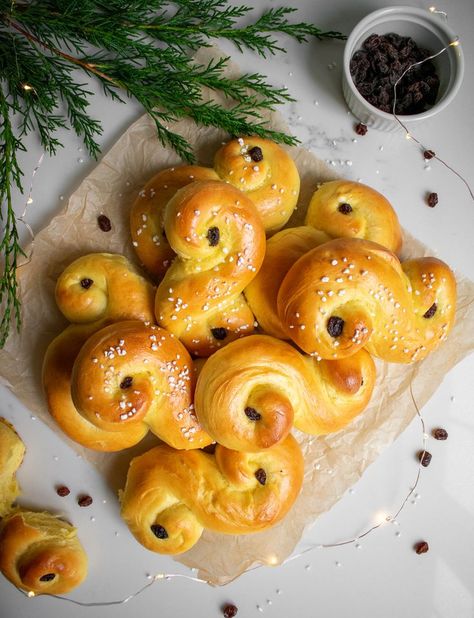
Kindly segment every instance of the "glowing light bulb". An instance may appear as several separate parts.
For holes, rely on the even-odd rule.
[[[28,591],[27,596],[30,598],[32,598],[36,596],[34,591]]]
[[[433,13],[436,11],[436,7],[432,6],[430,8],[429,6],[429,11]]]
[[[380,525],[387,521],[388,516],[389,517],[387,513],[383,511],[380,511],[374,514],[374,525]]]
[[[407,140],[411,139],[412,137],[410,133],[407,133],[405,137],[406,137]]]
[[[450,46],[458,46],[460,44],[458,39],[450,43]]]
[[[28,91],[33,90],[33,87],[28,84],[23,84],[22,87],[25,91]]]
[[[276,555],[274,554],[270,554],[267,558],[267,564],[271,565],[275,565],[278,564],[278,559]]]

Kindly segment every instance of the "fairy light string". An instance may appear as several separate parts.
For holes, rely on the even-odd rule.
[[[434,59],[447,51],[451,47],[456,47],[460,45],[460,41],[459,37],[455,37],[455,39],[435,53],[422,60],[409,65],[403,72],[393,85],[393,91],[394,95],[392,107],[392,116],[405,132],[405,136],[407,140],[411,140],[419,146],[424,151],[429,150],[422,142],[418,140],[414,134],[410,132],[407,127],[396,113],[397,97],[397,87],[405,75],[412,69]],[[470,195],[472,200],[474,200],[474,193],[468,181],[455,169],[435,153],[430,157],[437,160],[446,168],[458,177],[465,185]],[[447,13],[439,10],[433,6],[428,9],[432,14],[439,14],[447,20]]]
[[[21,215],[16,219],[24,225],[30,236],[31,243],[30,244],[30,250],[29,254],[24,261],[17,266],[18,269],[30,263],[32,259],[34,250],[35,234],[31,226],[27,221],[26,218],[29,206],[33,203],[33,193],[34,179],[44,160],[45,154],[44,151],[39,158],[32,172],[30,184],[23,211]]]
[[[395,523],[419,484],[422,467],[421,460],[426,450],[427,435],[424,419],[414,396],[411,382],[409,388],[411,397],[416,413],[421,425],[423,439],[420,459],[414,481],[401,503],[394,513],[385,515],[375,524],[369,527],[352,538],[332,543],[320,543],[311,545],[299,553],[290,556],[281,562],[281,567],[317,549],[326,549],[355,544],[384,525],[391,522]],[[97,602],[82,602],[65,596],[44,594],[40,595],[85,607],[99,607],[123,605],[128,603],[142,594],[156,583],[176,579],[182,579],[196,583],[213,585],[209,580],[190,575],[175,573],[160,573],[147,576],[151,580],[134,592],[123,598],[111,601]],[[278,564],[278,557],[270,555],[266,562],[250,568],[245,572],[250,572],[265,566]],[[27,592],[17,587],[22,594],[29,598],[37,597],[33,591]]]

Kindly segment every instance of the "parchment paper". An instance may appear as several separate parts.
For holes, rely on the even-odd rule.
[[[426,403],[449,370],[474,349],[474,284],[458,275],[458,308],[456,325],[445,343],[425,360],[410,366],[377,362],[377,383],[370,407],[346,429],[328,437],[315,439],[303,434],[297,434],[305,453],[306,473],[302,492],[290,513],[277,527],[257,534],[237,537],[206,532],[194,548],[176,559],[189,566],[198,568],[201,576],[216,584],[225,584],[253,566],[263,563],[278,564],[290,555],[306,528],[322,513],[328,510],[360,477],[369,464],[402,432],[416,414],[409,387],[410,383],[419,408]],[[177,156],[158,142],[153,123],[147,116],[143,116],[128,129],[71,196],[66,206],[36,237],[31,261],[18,270],[23,312],[23,327],[20,335],[13,333],[0,355],[0,377],[24,405],[56,431],[61,433],[47,411],[41,385],[41,365],[47,345],[67,324],[55,305],[54,288],[57,277],[73,259],[90,252],[118,252],[136,261],[130,242],[128,220],[130,206],[144,183],[158,170],[181,163]],[[298,208],[288,226],[301,224],[310,197],[318,182],[336,178],[334,172],[312,154],[301,148],[290,148],[289,152],[296,162],[301,178],[301,194]],[[158,440],[151,435],[136,448],[117,454],[101,454],[84,449],[63,436],[73,449],[80,452],[103,473],[114,488],[123,486],[128,463],[135,454],[147,449]],[[172,126],[193,145],[200,164],[210,165],[215,151],[227,136],[217,130],[199,127],[187,120]],[[405,232],[403,258],[434,254]],[[112,221],[112,232],[104,233],[97,227],[97,215],[105,213]],[[268,116],[273,127],[283,130],[288,129],[277,114]]]

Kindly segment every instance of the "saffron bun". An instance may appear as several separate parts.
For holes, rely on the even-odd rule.
[[[165,445],[160,445],[131,461],[124,490],[120,492],[121,514],[133,535],[143,546],[152,551],[165,554],[177,554],[187,551],[198,541],[205,529],[235,535],[254,533],[272,527],[286,515],[294,503],[302,486],[304,466],[303,457],[299,445],[292,436],[288,436],[282,443],[269,449],[252,454],[236,452],[217,444],[214,455],[200,450],[188,451],[176,451]]]
[[[214,160],[214,168],[221,179],[235,186],[253,201],[262,220],[267,233],[272,233],[279,230],[287,223],[297,204],[300,187],[299,173],[293,160],[283,148],[271,140],[252,136],[232,139],[217,151]]]
[[[20,466],[23,460],[25,452],[25,446],[12,425],[5,419],[0,416],[0,518],[4,517],[11,509],[14,502],[20,493],[20,489],[16,477],[16,472]]]
[[[454,323],[456,304],[456,281],[453,273],[445,263],[433,257],[418,258],[401,264],[395,254],[378,244],[366,240],[345,238],[330,241],[306,253],[290,268],[281,285],[278,295],[278,314],[292,340],[306,353],[329,359],[339,359],[347,357],[364,347],[373,355],[389,362],[409,363],[423,359],[445,340]]]
[[[344,237],[359,238],[375,242],[398,254],[402,245],[402,233],[398,218],[390,202],[381,194],[374,189],[361,183],[347,180],[333,180],[322,184],[314,193],[310,201],[306,215],[305,224],[323,231],[332,238]]]
[[[260,269],[265,254],[265,232],[260,218],[252,201],[231,185],[222,182],[208,181],[193,183],[179,190],[166,206],[165,219],[166,237],[177,255],[158,287],[155,300],[155,314],[158,324],[179,338],[188,350],[196,356],[208,356],[223,345],[254,330],[254,316],[241,293]]]
[[[207,359],[199,374],[195,396],[195,408],[200,423],[213,439],[225,447],[240,451],[254,452],[271,447],[285,439],[293,425],[301,431],[315,435],[326,434],[340,430],[365,409],[373,392],[376,374],[373,359],[364,349],[350,358],[337,361],[324,361],[302,354],[288,343],[266,335],[254,335],[233,342]]]
[[[267,244],[265,256],[262,266],[256,276],[244,290],[245,297],[260,327],[265,333],[281,339],[289,339],[285,328],[281,323],[277,310],[277,298],[280,285],[291,266],[305,253],[330,239],[325,233],[308,226],[302,226],[294,228],[288,228],[280,231],[267,240]]]
[[[80,349],[91,335],[109,323],[126,320],[139,320],[145,322],[154,322],[154,302],[155,288],[140,275],[125,257],[114,254],[97,253],[84,256],[71,263],[59,277],[56,286],[56,299],[61,310],[68,318],[76,323],[69,326],[50,343],[43,360],[42,381],[49,412],[66,435],[87,448],[103,451],[121,450],[139,442],[148,431],[144,426],[131,427],[127,432],[115,433],[101,429],[90,423],[78,413],[71,396],[71,379],[73,366]]]
[[[130,215],[130,226],[133,246],[138,257],[149,273],[157,280],[161,279],[174,258],[176,254],[168,243],[164,229],[164,215],[166,204],[179,189],[197,180],[220,180],[214,169],[192,165],[186,165],[169,168],[158,172],[145,186],[140,192],[132,207]]]
[[[0,521],[0,570],[11,583],[21,589],[36,594],[62,594],[70,591],[82,583],[87,574],[88,566],[87,556],[77,536],[76,529],[68,523],[46,512],[34,512],[21,510],[10,513]]]

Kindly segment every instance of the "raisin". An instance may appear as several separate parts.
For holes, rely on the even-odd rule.
[[[210,246],[217,246],[219,242],[220,238],[220,233],[219,228],[214,226],[214,227],[209,228],[207,232],[207,238]]]
[[[224,618],[233,618],[237,615],[238,611],[238,609],[235,605],[231,604],[226,604],[222,610]]]
[[[425,150],[423,153],[424,158],[425,160],[429,160],[435,157],[436,155],[434,151],[432,150]]]
[[[420,451],[418,454],[418,458],[420,462],[423,467],[427,467],[431,464],[432,454],[425,450],[424,451]]]
[[[367,134],[368,128],[364,123],[359,122],[355,127],[355,131],[358,135],[363,136]]]
[[[56,576],[56,574],[52,573],[48,573],[38,578],[43,582],[48,582],[54,580]]]
[[[432,192],[427,195],[427,205],[432,208],[434,208],[438,203],[438,194],[434,192]]]
[[[133,377],[129,376],[128,376],[124,378],[120,384],[120,388],[124,390],[130,388],[133,382]]]
[[[331,337],[338,337],[342,334],[343,330],[344,324],[345,323],[343,319],[337,316],[331,316],[328,321],[327,326],[327,330]]]
[[[381,42],[381,38],[376,34],[374,33],[369,36],[363,43],[363,47],[368,50],[371,51],[376,50],[379,46]]]
[[[107,216],[102,214],[97,217],[97,219],[98,225],[101,231],[105,232],[109,232],[112,228],[111,222],[110,220]]]
[[[93,500],[91,496],[87,495],[82,495],[84,496],[80,496],[77,502],[80,507],[86,507],[90,506],[93,502]]]
[[[214,338],[218,340],[224,340],[227,336],[227,331],[226,329],[222,327],[217,327],[219,328],[211,328],[211,332]]]
[[[263,160],[263,153],[260,147],[256,146],[248,150],[248,154],[254,162],[259,162]]]
[[[425,541],[421,541],[417,543],[416,543],[414,547],[415,552],[419,555],[426,553],[429,551],[429,546],[427,542]]]
[[[56,488],[56,492],[58,496],[63,497],[65,497],[69,495],[70,493],[70,491],[68,487],[66,486],[60,486]]]
[[[353,211],[353,209],[351,205],[347,203],[343,203],[338,206],[338,211],[343,214],[346,215]]]
[[[255,473],[255,477],[257,480],[261,485],[265,485],[266,484],[266,480],[267,478],[265,470],[261,468],[259,468]]]
[[[445,441],[448,437],[448,433],[445,429],[441,428],[437,428],[433,430],[432,434],[435,439]]]
[[[246,415],[249,419],[253,421],[257,421],[261,419],[261,414],[251,407],[246,407],[244,411]]]
[[[430,307],[423,315],[423,317],[427,319],[431,318],[435,315],[437,308],[437,304],[435,303],[433,303]]]
[[[150,526],[150,528],[153,534],[159,539],[167,539],[168,537],[168,533],[166,529],[162,526],[158,524],[154,524]]]
[[[89,289],[92,285],[93,284],[93,280],[89,278],[85,278],[80,281],[80,283],[81,287],[85,289]]]

